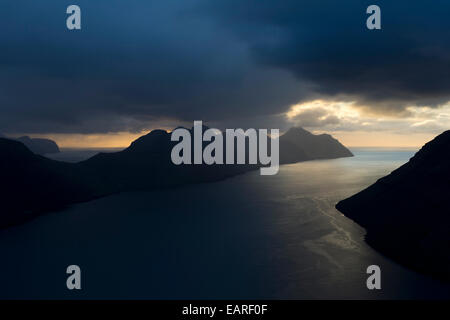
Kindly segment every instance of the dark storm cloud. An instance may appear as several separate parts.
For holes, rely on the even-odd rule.
[[[287,0],[278,2],[261,0],[244,1],[232,0],[213,7],[221,18],[222,23],[235,26],[235,32],[251,44],[253,56],[261,64],[280,68],[291,71],[300,79],[305,79],[314,83],[316,92],[324,95],[335,96],[349,96],[382,112],[401,112],[405,105],[435,105],[448,101],[450,94],[450,20],[448,16],[450,9],[450,1],[337,1],[332,0],[306,1]],[[368,6],[375,3],[381,7],[382,15],[382,30],[370,31],[365,28],[366,17],[365,12]]]
[[[0,23],[3,31],[0,35],[0,132],[85,132],[134,131],[145,129],[148,121],[160,118],[189,121],[199,119],[212,121],[229,120],[234,117],[251,119],[255,115],[269,115],[296,101],[302,90],[296,80],[287,72],[258,67],[249,59],[247,44],[238,40],[225,28],[218,27],[210,16],[201,7],[203,1],[156,1],[118,0],[75,1],[82,9],[82,31],[70,31],[65,28],[66,10],[71,1],[40,1],[8,0],[0,3]]]
[[[450,83],[449,24],[446,14],[450,8],[446,1],[436,1],[431,5],[424,1],[377,1],[382,9],[382,31],[365,30],[365,10],[370,3],[365,1],[299,1],[229,0],[225,1],[187,0],[146,1],[142,0],[89,0],[65,1],[5,0],[0,3],[0,132],[83,132],[138,131],[145,128],[149,122],[164,119],[187,121],[198,119],[222,125],[236,123],[240,126],[266,125],[272,121],[279,127],[283,118],[279,116],[291,104],[315,97],[338,96],[359,101],[384,112],[397,112],[408,104],[436,104],[448,100]],[[65,28],[66,9],[69,4],[78,4],[82,11],[82,31],[70,31]]]

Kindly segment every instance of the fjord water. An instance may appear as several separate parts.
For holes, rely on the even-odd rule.
[[[373,250],[364,241],[364,230],[334,209],[335,203],[361,190],[407,161],[414,154],[414,150],[373,149],[361,148],[352,150],[356,157],[331,160],[313,161],[281,166],[276,176],[262,176],[256,171],[215,183],[193,185],[174,189],[146,192],[123,193],[72,206],[62,211],[50,213],[20,226],[0,231],[0,298],[110,298],[207,299],[211,298],[342,299],[450,298],[450,286],[402,267]],[[80,265],[82,272],[82,291],[69,291],[66,287],[66,267],[73,264]],[[380,265],[382,274],[382,290],[368,290],[366,286],[366,268],[373,264]]]

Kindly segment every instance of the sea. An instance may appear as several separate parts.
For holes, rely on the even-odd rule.
[[[217,182],[193,185],[158,191],[122,193],[71,206],[59,212],[52,212],[21,225],[0,231],[0,299],[437,299],[450,298],[450,285],[408,269],[371,248],[365,241],[365,230],[335,209],[335,204],[367,187],[408,161],[417,150],[396,148],[352,148],[355,157],[330,160],[309,161],[281,166],[278,175],[261,177],[258,170]],[[85,159],[100,151],[109,152],[116,150],[95,150],[63,149],[54,159],[73,162]],[[66,281],[69,276],[66,272],[69,265],[78,265],[81,271],[81,290],[67,290]],[[381,273],[381,289],[370,290],[367,286],[367,268],[372,265],[380,266]]]

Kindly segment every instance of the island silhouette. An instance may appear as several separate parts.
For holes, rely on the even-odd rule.
[[[23,136],[16,139],[21,142],[26,146],[34,153],[41,155],[52,154],[59,153],[60,151],[58,146],[53,140],[40,138],[31,138],[28,136]]]
[[[409,267],[445,280],[450,280],[450,139],[450,131],[446,131],[426,144],[405,164],[367,188],[347,199],[341,201],[335,206],[338,210],[367,230],[366,241],[376,249],[395,260]]]
[[[0,137],[0,173],[1,177],[0,228],[18,224],[48,211],[59,210],[70,204],[87,201],[119,192],[162,189],[190,184],[217,181],[260,168],[260,165],[247,164],[221,165],[174,165],[171,160],[171,151],[176,142],[171,141],[169,133],[163,130],[154,130],[132,142],[130,146],[122,151],[109,153],[99,153],[87,160],[76,163],[69,163],[49,159],[33,152],[20,141]],[[337,140],[327,134],[315,135],[301,128],[290,128],[280,139],[280,164],[284,164],[317,159],[328,159],[353,156],[351,152]],[[204,132],[208,127],[203,127]]]
[[[0,138],[5,138],[20,141],[29,149],[34,153],[39,155],[54,154],[59,153],[60,151],[59,147],[56,142],[50,139],[38,138],[32,138],[28,136],[23,136],[16,138],[8,137],[0,133]]]

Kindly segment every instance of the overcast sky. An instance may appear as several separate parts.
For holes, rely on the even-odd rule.
[[[170,128],[200,120],[218,128],[261,127],[285,129],[298,124],[316,132],[330,132],[354,145],[363,145],[369,138],[381,141],[387,135],[397,136],[400,145],[416,145],[449,128],[450,120],[450,1],[429,1],[285,0],[70,0],[1,0],[0,8],[0,133],[14,135],[23,133],[82,141],[104,140],[106,136],[121,137],[125,140],[157,127]],[[80,5],[82,14],[82,30],[70,31],[66,28],[66,7],[72,4]],[[381,6],[382,30],[366,29],[366,9],[371,3]]]

